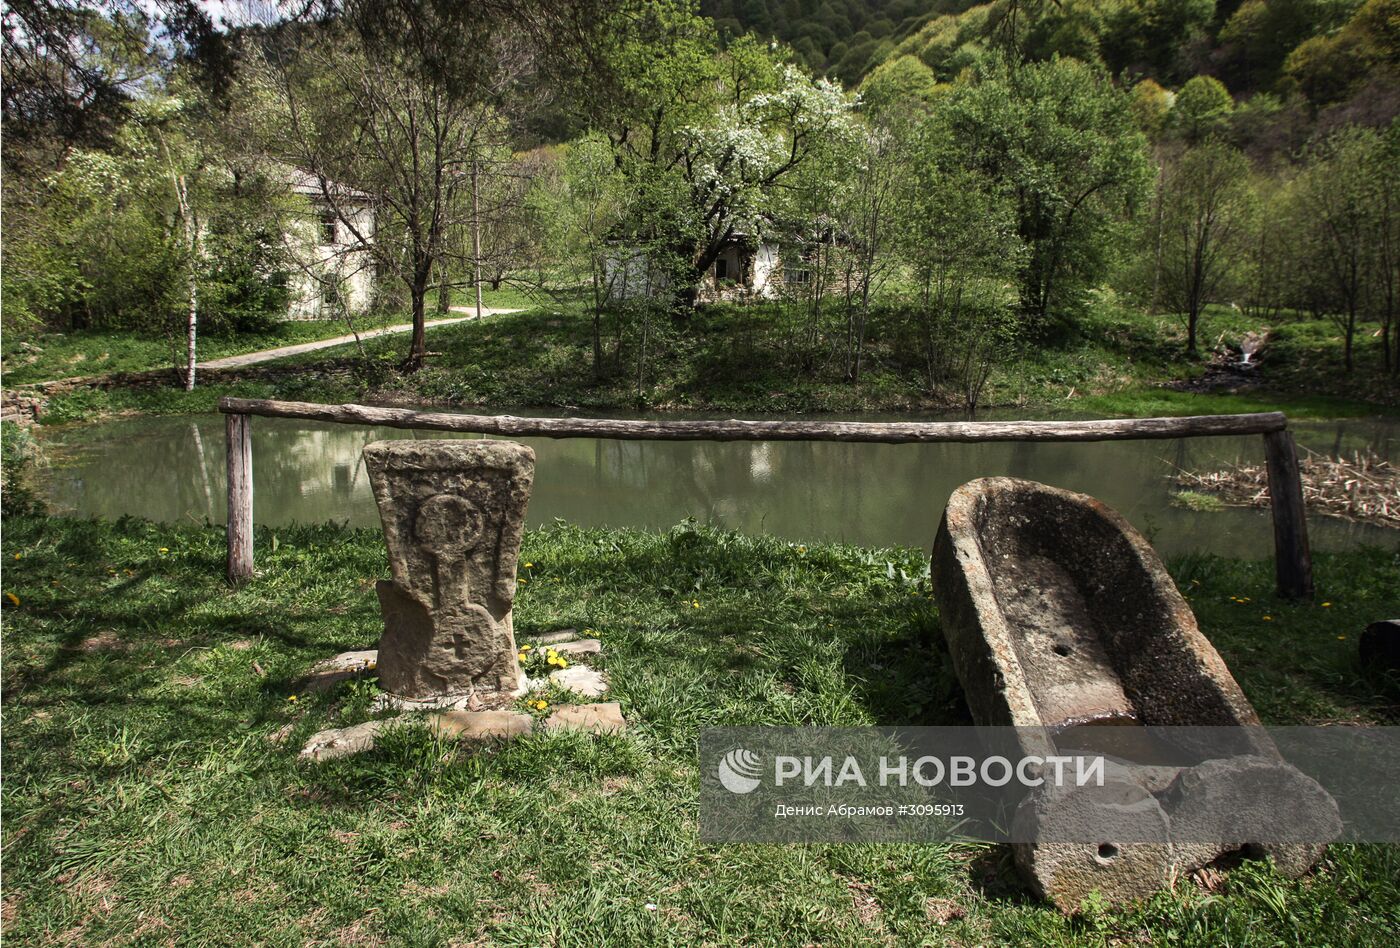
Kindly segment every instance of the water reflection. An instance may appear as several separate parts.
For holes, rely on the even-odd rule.
[[[835,539],[867,545],[929,546],[949,492],[973,477],[1006,473],[1090,493],[1117,508],[1167,552],[1197,550],[1247,556],[1270,555],[1273,541],[1267,513],[1249,510],[1197,513],[1170,506],[1171,474],[1175,468],[1207,467],[1262,458],[1261,438],[1250,437],[1088,444],[976,444],[890,445],[784,442],[715,443],[524,439],[537,451],[536,487],[528,512],[532,525],[560,518],[581,524],[665,528],[688,516],[751,532],[767,532],[797,540]],[[47,495],[59,509],[112,518],[126,513],[158,520],[223,521],[225,469],[222,416],[123,419],[103,424],[41,430]],[[440,434],[257,418],[253,422],[255,522],[268,525],[335,520],[365,526],[379,522],[359,453],[376,439],[444,437]],[[1318,451],[1370,449],[1393,459],[1400,426],[1392,422],[1346,421],[1296,425],[1299,442]],[[1395,532],[1318,517],[1310,522],[1315,548],[1344,548],[1366,542],[1394,546]]]

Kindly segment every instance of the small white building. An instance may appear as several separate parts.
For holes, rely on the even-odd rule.
[[[332,319],[363,312],[373,304],[375,292],[375,264],[371,246],[375,236],[375,217],[371,195],[293,168],[288,173],[288,183],[292,192],[306,199],[306,214],[293,222],[286,237],[293,267],[288,279],[289,298],[287,319],[298,320]]]
[[[700,299],[711,300],[751,298],[770,299],[777,296],[780,279],[779,245],[763,242],[753,246],[740,241],[733,241],[723,249],[702,284]]]
[[[701,280],[697,301],[705,302],[776,298],[781,286],[781,268],[778,245],[774,243],[751,242],[740,235],[725,246]],[[661,296],[670,292],[670,280],[663,267],[655,266],[646,252],[617,246],[604,262],[604,275],[609,299],[622,300]]]

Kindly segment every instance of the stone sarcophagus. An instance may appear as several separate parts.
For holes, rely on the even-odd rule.
[[[377,654],[380,685],[392,694],[413,698],[469,694],[486,696],[518,694],[525,682],[517,660],[512,621],[518,553],[534,470],[534,450],[514,442],[489,440],[378,441],[365,447],[363,454],[387,542],[392,579],[376,584],[385,625]]]
[[[1024,480],[992,476],[958,487],[948,503],[933,549],[932,578],[949,653],[976,725],[1015,727],[1021,755],[1043,757],[1091,747],[1109,761],[1107,785],[1087,791],[1044,791],[1029,796],[1015,815],[1017,846],[1017,864],[1035,889],[1069,912],[1096,889],[1112,903],[1147,897],[1180,876],[1227,854],[1268,854],[1285,874],[1300,874],[1313,864],[1342,827],[1335,802],[1316,782],[1284,762],[1222,658],[1199,629],[1191,609],[1147,540],[1115,511],[1091,497]]]

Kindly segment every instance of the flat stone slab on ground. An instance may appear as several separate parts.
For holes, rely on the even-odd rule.
[[[617,732],[625,730],[626,724],[621,712],[620,705],[616,702],[561,706],[546,719],[543,726],[546,731],[582,730],[594,733]]]
[[[371,704],[371,710],[376,712],[385,710],[408,711],[478,711],[495,710],[508,705],[519,695],[525,692],[523,675],[522,686],[518,693],[490,693],[480,694],[464,693],[441,695],[422,698],[411,698],[384,692],[376,696]]]
[[[372,748],[377,736],[391,721],[385,720],[373,720],[345,728],[324,730],[312,736],[299,754],[301,758],[319,762],[361,753]]]
[[[574,665],[549,674],[549,680],[560,687],[577,693],[586,697],[599,697],[608,690],[605,673],[584,665]]]
[[[577,629],[570,628],[535,635],[521,635],[521,641],[543,645],[557,645],[558,643],[571,641],[577,639],[579,634]]]
[[[377,650],[364,650],[343,653],[317,662],[312,667],[308,676],[301,681],[299,687],[304,690],[315,691],[326,690],[341,682],[369,676],[374,673],[378,654]]]
[[[345,652],[316,662],[311,669],[312,674],[341,671],[362,670],[377,663],[378,649],[362,650]]]
[[[602,646],[598,639],[582,639],[578,640],[560,643],[552,646],[558,654],[601,654]]]
[[[462,740],[484,740],[496,738],[505,739],[529,734],[533,728],[533,718],[526,714],[504,710],[482,711],[466,711],[458,710],[429,714],[426,719],[429,729],[437,736]]]

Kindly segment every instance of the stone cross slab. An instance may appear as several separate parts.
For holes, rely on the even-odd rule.
[[[518,692],[523,684],[513,633],[512,612],[519,548],[534,471],[534,450],[515,442],[495,440],[402,440],[374,442],[365,447],[363,456],[382,521],[393,579],[376,583],[385,626],[379,645],[378,670],[381,687],[394,694],[417,698],[464,693],[507,694]]]

